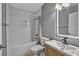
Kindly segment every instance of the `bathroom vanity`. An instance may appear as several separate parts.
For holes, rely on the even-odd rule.
[[[43,41],[45,49],[44,48],[44,52],[45,56],[78,56],[79,54],[79,47],[68,44],[65,44],[59,41],[55,40],[48,40],[44,42],[45,41]]]
[[[64,56],[64,53],[62,51],[58,50],[56,50],[58,49],[47,45],[46,43],[45,46],[45,52],[44,50],[45,56]]]

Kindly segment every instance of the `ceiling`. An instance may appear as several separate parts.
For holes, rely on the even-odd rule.
[[[45,3],[11,3],[10,5],[13,7],[25,10],[29,12],[32,12],[33,13],[39,10],[39,8]]]

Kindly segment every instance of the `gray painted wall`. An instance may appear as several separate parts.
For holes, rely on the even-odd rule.
[[[42,24],[42,34],[44,37],[48,37],[48,38],[57,40],[61,41],[62,37],[60,37],[56,36],[56,10],[53,9],[55,5],[54,3],[47,3],[43,5],[42,8],[42,22],[41,20]],[[79,46],[79,39],[69,39],[71,38],[67,39],[67,42],[74,45]]]
[[[51,4],[44,4],[42,8],[42,21],[43,29],[42,27],[43,31],[42,29],[43,34],[42,35],[46,37],[53,38],[51,37],[55,36],[55,20],[56,18],[55,13],[53,13],[54,10],[53,9],[55,5],[56,4],[49,3]]]

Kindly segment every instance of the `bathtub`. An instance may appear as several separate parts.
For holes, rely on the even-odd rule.
[[[7,56],[26,56],[24,55],[31,51],[30,48],[35,45],[36,45],[36,42],[38,41],[33,41],[35,42],[30,42],[27,44],[18,45],[14,47],[12,47],[8,46],[7,52]]]

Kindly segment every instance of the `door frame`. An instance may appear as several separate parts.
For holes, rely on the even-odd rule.
[[[0,2],[0,44],[2,44],[2,4]],[[2,49],[0,49],[0,56],[2,56]]]
[[[2,56],[7,56],[7,28],[6,17],[6,10],[7,12],[6,7],[6,3],[2,3],[2,45],[5,45],[6,47],[6,48],[2,48]]]
[[[0,3],[0,40],[1,42],[0,43],[1,47],[0,52],[0,56],[6,56],[7,54],[7,46],[6,48],[7,44],[6,46],[7,37],[6,32],[7,34],[6,29],[6,3]],[[5,47],[4,48],[4,46],[5,46]]]

